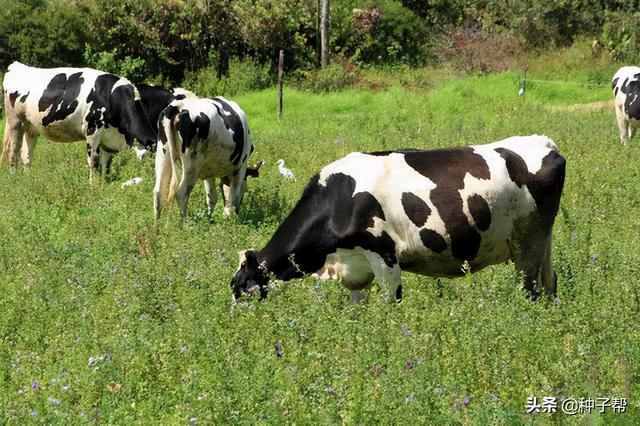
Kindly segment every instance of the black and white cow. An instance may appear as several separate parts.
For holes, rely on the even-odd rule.
[[[616,118],[619,129],[621,142],[626,145],[633,136],[636,130],[640,125],[640,87],[640,67],[634,66],[624,66],[617,71],[612,79],[612,89],[614,97]]]
[[[160,114],[173,100],[180,100],[188,98],[196,98],[197,96],[192,92],[183,88],[176,88],[169,90],[163,88],[159,86],[144,84],[137,84],[136,87],[138,88],[145,115],[147,116],[157,135],[158,129],[158,125]],[[134,146],[137,156],[140,160],[145,156],[148,150],[145,148]],[[155,145],[148,147],[150,151],[155,151]]]
[[[430,150],[401,150],[390,152],[364,153],[356,152],[328,165],[312,178],[295,207],[262,250],[248,250],[240,253],[240,266],[230,283],[236,299],[246,292],[260,291],[261,298],[266,297],[268,280],[272,277],[285,281],[312,273],[321,279],[335,279],[351,290],[351,300],[360,302],[374,279],[388,289],[392,298],[401,299],[401,270],[436,277],[454,277],[511,259],[524,275],[525,287],[534,299],[542,288],[549,297],[556,294],[556,279],[551,260],[552,227],[559,205],[565,174],[565,161],[552,141],[543,135],[510,138],[486,145]]]
[[[159,144],[156,153],[156,181],[154,189],[154,209],[156,218],[160,218],[161,210],[175,198],[183,218],[187,217],[187,208],[189,196],[198,178],[204,180],[207,204],[210,213],[216,204],[215,180],[220,177],[225,200],[224,215],[228,216],[240,206],[246,187],[246,176],[258,176],[262,162],[254,167],[247,167],[248,159],[254,148],[252,142],[245,113],[236,103],[220,96],[212,99],[200,98],[190,98],[173,101],[159,116]]]
[[[69,142],[85,139],[87,143],[90,180],[94,180],[94,171],[99,163],[98,153],[103,164],[108,163],[113,154],[131,146],[135,138],[143,146],[154,146],[157,137],[153,126],[145,114],[138,89],[127,79],[111,74],[88,68],[60,68],[44,69],[27,66],[15,61],[9,67],[4,79],[6,125],[5,130],[5,142],[11,167],[15,169],[23,141],[28,145],[27,154],[23,156],[23,162],[28,168],[36,138],[40,135],[57,142]]]

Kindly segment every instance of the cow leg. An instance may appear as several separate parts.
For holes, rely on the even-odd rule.
[[[35,144],[37,136],[25,131],[23,137],[23,144],[21,150],[21,160],[25,171],[29,170],[31,164],[33,152],[35,148]]]
[[[25,134],[24,130],[23,123],[16,118],[15,121],[9,122],[9,119],[6,124],[8,128],[5,131],[9,132],[7,143],[8,143],[9,161],[10,169],[13,173],[16,170],[18,161],[20,157],[24,134]]]
[[[99,169],[100,163],[99,151],[100,153],[99,144],[99,138],[94,136],[87,138],[87,158],[89,169],[89,179],[90,183],[95,183],[95,175]]]
[[[635,134],[636,128],[629,123],[628,126],[628,138],[629,140],[633,138],[634,134]]]
[[[223,212],[225,217],[229,217],[233,212],[237,213],[239,208],[240,196],[240,191],[242,187],[242,180],[238,178],[238,174],[233,174],[228,177],[228,189],[225,195],[225,206]],[[223,186],[223,192],[224,190],[224,184]]]
[[[366,299],[369,293],[369,289],[366,289],[362,290],[350,290],[349,295],[350,301],[356,304],[360,304],[364,302]]]
[[[105,178],[109,175],[112,161],[114,156],[114,154],[106,152],[105,148],[101,150],[99,150],[99,161],[102,166],[102,173]]]
[[[401,275],[401,271],[398,263],[394,263],[392,266],[388,266],[384,260],[379,254],[367,251],[365,253],[373,272],[383,294],[391,300],[401,301],[402,293],[401,287],[402,283]]]
[[[183,157],[183,171],[181,180],[176,191],[176,201],[180,209],[180,212],[183,219],[187,219],[187,212],[188,200],[197,180],[197,176],[192,163],[190,160],[188,155]]]
[[[512,243],[512,257],[517,271],[523,274],[524,282],[524,286],[532,299],[535,300],[540,296],[540,291],[544,288],[545,294],[552,299],[556,296],[556,277],[552,267],[551,258],[551,230],[546,230],[534,229]],[[545,236],[540,240],[541,235]]]
[[[625,117],[623,112],[618,106],[615,110],[616,112],[616,116],[617,122],[619,129],[621,143],[626,146],[629,140],[629,122]]]
[[[217,194],[215,184],[216,178],[211,178],[209,179],[205,179],[204,182],[206,201],[209,216],[211,215],[215,207],[217,200]]]
[[[159,142],[157,148],[155,159],[155,171],[156,179],[154,189],[154,208],[155,218],[159,219],[161,212],[167,201],[172,173],[171,163],[165,152],[166,146]]]

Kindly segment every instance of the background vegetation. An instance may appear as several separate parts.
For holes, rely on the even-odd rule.
[[[182,225],[174,207],[155,226],[152,215],[153,160],[138,162],[130,151],[116,156],[111,179],[89,186],[83,145],[39,142],[32,172],[12,174],[0,167],[0,417],[9,423],[78,424],[287,424],[638,424],[640,420],[640,279],[640,238],[636,228],[640,212],[638,139],[625,149],[618,140],[608,80],[618,65],[593,54],[589,42],[529,58],[530,78],[556,80],[567,77],[582,84],[556,85],[529,82],[526,99],[517,96],[522,76],[518,70],[456,78],[447,68],[428,69],[362,70],[355,89],[319,94],[287,89],[284,119],[275,120],[276,90],[253,91],[235,98],[247,112],[257,149],[250,160],[267,159],[261,178],[252,180],[239,217],[224,221],[220,204],[211,218],[206,217],[201,184],[191,197],[190,219]],[[334,282],[319,283],[310,278],[296,280],[261,303],[251,301],[231,306],[229,282],[237,266],[237,250],[263,246],[298,197],[308,178],[325,164],[353,150],[377,150],[404,147],[434,147],[484,143],[517,134],[545,133],[557,142],[568,163],[568,175],[554,233],[554,264],[559,276],[559,304],[531,303],[520,288],[512,265],[498,265],[460,279],[446,280],[404,274],[405,299],[400,305],[386,303],[374,293],[362,307],[349,303],[347,292]],[[524,414],[528,396],[568,398],[628,397],[626,414]],[[274,163],[282,157],[299,178],[296,183],[283,182]],[[136,175],[144,178],[140,186],[120,189],[120,183]]]
[[[182,85],[201,95],[231,94],[247,112],[256,148],[251,160],[267,159],[260,178],[251,180],[240,215],[225,221],[220,204],[211,217],[206,216],[201,185],[192,194],[189,219],[181,225],[174,207],[156,225],[152,216],[153,160],[138,162],[130,151],[116,156],[110,177],[90,187],[83,145],[39,142],[32,172],[12,174],[0,167],[0,419],[10,424],[217,424],[233,422],[243,424],[640,424],[640,268],[638,140],[625,149],[618,140],[609,86],[612,75],[621,64],[639,62],[639,1],[577,0],[515,2],[508,0],[341,0],[332,2],[332,65],[319,71],[318,0],[0,0],[0,70],[16,59],[34,66],[91,66],[143,81],[171,86]],[[297,200],[306,181],[322,166],[354,150],[384,150],[402,147],[426,148],[485,143],[515,134],[545,133],[557,142],[568,163],[568,176],[554,232],[554,264],[559,276],[559,304],[531,303],[520,288],[512,265],[498,265],[453,281],[403,274],[405,299],[400,305],[384,303],[374,292],[363,306],[352,305],[340,285],[304,278],[273,292],[265,303],[250,301],[231,306],[229,282],[237,266],[237,250],[263,246]],[[628,397],[626,414],[524,414],[527,397]],[[285,117],[277,121],[274,63],[279,49],[286,50]],[[299,178],[294,184],[281,179],[274,164],[281,157]],[[143,177],[142,185],[121,189],[120,183],[135,176]],[[526,97],[517,97],[525,69],[528,73]],[[535,80],[570,81],[563,85]]]
[[[315,75],[319,62],[319,0],[0,0],[0,69],[5,69],[14,60],[41,67],[86,65],[130,77],[134,82],[143,81],[173,86],[184,84],[199,90],[203,95],[232,94],[269,87],[274,81],[274,69],[279,50],[284,48],[287,73],[303,85],[311,78],[308,88],[314,89],[324,77]],[[571,45],[578,37],[589,38],[597,49],[619,61],[636,62],[640,51],[640,2],[617,0],[512,1],[508,0],[340,0],[331,3],[331,51],[335,63],[333,74],[341,71],[347,82],[352,70],[380,66],[425,66],[456,60],[462,71],[487,73],[507,68],[506,58],[525,50],[530,52]]]

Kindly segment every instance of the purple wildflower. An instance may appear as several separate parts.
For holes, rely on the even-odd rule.
[[[31,384],[32,389],[35,391],[40,391],[40,382],[39,384],[38,380],[33,380]]]
[[[465,396],[464,400],[463,398],[463,403],[466,408],[470,403],[471,401],[471,399],[469,396]]]
[[[326,392],[332,394],[333,394],[337,391],[336,390],[333,386],[329,385],[326,389]]]
[[[61,401],[60,400],[53,397],[49,397],[48,400],[48,402],[52,405],[56,406],[60,405]]]
[[[411,336],[412,334],[410,330],[405,326],[407,325],[402,325],[400,329],[402,334],[407,337]]]
[[[283,349],[281,344],[280,343],[276,343],[274,346],[275,350],[275,356],[279,358],[282,357],[283,353],[282,349]]]
[[[412,370],[414,367],[415,366],[413,361],[412,360],[408,360],[405,366],[405,370],[408,371]]]
[[[591,261],[595,263],[598,259],[599,258],[599,254],[595,253],[590,256],[591,260]]]
[[[32,417],[36,417],[38,414],[36,410],[31,410],[30,415]]]
[[[191,416],[189,420],[190,424],[196,424],[197,420],[198,419],[194,416]]]

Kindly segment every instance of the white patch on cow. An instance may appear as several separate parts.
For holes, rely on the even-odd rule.
[[[236,147],[232,131],[227,128],[219,111],[223,109],[213,99],[188,98],[173,101],[170,105],[182,112],[187,111],[192,124],[202,113],[209,118],[208,136],[206,142],[196,137],[183,152],[183,139],[176,127],[176,120],[182,119],[180,114],[173,120],[163,119],[163,126],[168,139],[166,156],[159,148],[156,154],[156,185],[154,189],[154,204],[157,218],[165,205],[175,198],[180,206],[182,216],[186,217],[188,199],[190,190],[199,178],[205,180],[220,178],[225,178],[224,188],[225,206],[223,211],[226,217],[238,208],[246,189],[245,176],[247,165],[246,161],[252,145],[246,117],[243,111],[235,102],[227,101],[239,116],[244,130],[244,145],[240,155],[243,160],[235,164],[229,160]],[[210,193],[208,193],[208,207],[212,209]],[[212,186],[210,182],[205,185]]]
[[[402,264],[411,264],[411,271],[434,276],[459,276],[461,263],[451,256],[451,241],[440,213],[430,200],[431,191],[436,187],[435,183],[408,165],[401,153],[377,156],[360,153],[352,153],[322,169],[319,174],[318,184],[325,186],[331,174],[341,173],[353,178],[356,183],[353,195],[362,192],[370,193],[382,206],[385,218],[373,217],[373,226],[366,230],[378,238],[384,231],[392,238],[396,246],[396,255]],[[464,188],[459,191],[463,202],[463,210],[471,226],[475,223],[468,206],[468,198],[473,195],[479,195],[488,203],[491,213],[491,222],[488,230],[480,232],[483,237],[477,258],[470,264],[473,270],[509,259],[511,255],[509,242],[516,220],[527,216],[536,209],[535,202],[526,186],[520,187],[511,180],[506,166],[506,162],[495,149],[504,148],[511,150],[522,158],[530,173],[536,174],[542,166],[542,159],[552,150],[557,150],[555,143],[545,136],[534,135],[512,137],[490,144],[473,146],[474,151],[485,159],[490,172],[490,179],[479,179],[468,173],[464,178]],[[424,226],[417,227],[407,216],[402,204],[402,195],[408,191],[423,200],[431,211]],[[448,248],[441,253],[435,253],[425,247],[419,235],[422,229],[434,230],[445,239]],[[390,272],[382,267],[377,275]],[[329,263],[337,263],[333,258]]]
[[[471,146],[475,152],[486,158],[494,158],[500,155],[494,151],[497,148],[506,148],[518,154],[525,162],[530,173],[534,174],[538,172],[542,166],[542,159],[552,150],[558,151],[556,144],[549,138],[543,135],[531,135],[527,136],[517,136],[511,137],[489,144]]]
[[[639,80],[635,76],[640,74],[640,67],[634,66],[624,66],[619,69],[612,78],[612,82],[616,81],[615,86],[612,87],[614,96],[615,110],[616,118],[619,130],[619,134],[621,142],[626,145],[635,132],[637,128],[640,128],[640,120],[630,116],[625,106],[626,99],[628,94],[623,92],[622,88],[625,84],[629,85],[630,83]],[[634,98],[629,104],[636,102],[637,93]]]
[[[130,85],[133,87],[134,91],[134,101],[140,101],[141,97],[139,92],[137,88],[127,79],[123,77],[120,78],[120,79],[115,82],[112,88],[112,94],[118,87],[123,86]]]
[[[335,280],[340,282],[346,287],[354,290],[358,290],[366,287],[370,284],[374,277],[369,261],[361,248],[352,249],[337,249],[335,253],[328,254],[322,268],[312,274],[316,278],[322,280]]]

